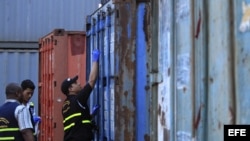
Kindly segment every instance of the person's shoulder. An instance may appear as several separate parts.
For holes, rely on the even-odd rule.
[[[21,104],[17,106],[15,110],[15,115],[16,115],[20,113],[26,113],[28,110],[26,106],[22,104]]]
[[[27,107],[23,104],[19,104],[16,108],[17,110],[21,110]]]

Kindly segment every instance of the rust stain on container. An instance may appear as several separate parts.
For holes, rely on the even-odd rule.
[[[235,124],[235,112],[232,107],[229,107],[230,117],[229,116],[230,122],[231,124]]]
[[[197,129],[201,119],[201,113],[202,105],[200,105],[197,116],[195,119],[194,124],[194,129]]]
[[[132,13],[134,13],[135,9],[134,5],[125,1],[116,1],[116,9],[120,9],[116,11],[116,19],[115,23],[117,23],[116,31],[115,35],[116,41],[115,49],[117,53],[119,65],[118,76],[119,85],[117,85],[115,93],[125,94],[122,96],[115,96],[116,102],[117,113],[115,117],[116,127],[123,130],[120,132],[115,132],[115,140],[128,140],[132,141],[136,140],[135,129],[136,125],[135,120],[135,92],[135,85],[132,83],[135,83],[135,61],[134,57],[135,53],[135,40],[136,30],[134,30],[136,27],[136,23],[132,21],[134,21],[136,15]]]
[[[185,93],[187,89],[186,87],[183,87],[183,92]]]
[[[163,110],[160,118],[161,124],[161,125],[165,126],[166,122],[166,116],[164,111]]]
[[[210,77],[209,79],[210,83],[213,83],[214,79],[213,81],[213,78]]]
[[[158,114],[160,117],[161,113],[161,105],[159,105],[158,108]]]

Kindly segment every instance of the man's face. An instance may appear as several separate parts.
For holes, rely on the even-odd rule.
[[[72,93],[77,94],[81,89],[81,85],[78,83],[76,82],[70,85],[72,86],[69,88],[69,92]]]
[[[34,90],[33,90],[29,88],[28,88],[24,90],[23,91],[23,103],[27,103],[31,98],[33,96]]]

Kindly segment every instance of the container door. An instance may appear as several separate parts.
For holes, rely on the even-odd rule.
[[[91,54],[94,49],[97,49],[101,51],[99,62],[99,74],[95,89],[94,89],[90,99],[90,109],[97,104],[101,106],[99,114],[95,118],[96,123],[99,127],[99,130],[95,132],[96,140],[101,141],[106,140],[110,140],[108,141],[114,140],[114,13],[111,12],[112,8],[110,4],[107,4],[101,8],[97,11],[91,15],[87,17],[87,49],[88,53],[87,58],[87,79],[91,68],[91,64],[92,58]]]
[[[234,44],[233,42],[234,47],[233,54],[231,55],[235,56],[233,63],[235,70],[235,95],[231,98],[236,100],[235,104],[236,108],[233,110],[237,111],[233,113],[237,114],[236,115],[234,119],[236,124],[249,124],[250,122],[250,109],[249,111],[250,103],[250,94],[249,96],[250,89],[249,85],[250,81],[250,48],[250,28],[249,24],[250,20],[250,16],[248,12],[250,11],[250,0],[237,0],[239,1],[234,1],[233,5],[235,21],[234,22]]]
[[[64,102],[65,97],[62,93],[60,87],[62,81],[66,78],[68,73],[67,68],[68,68],[67,53],[67,36],[64,31],[59,29],[60,30],[55,30],[46,36],[41,38],[40,43],[40,51],[39,49],[40,57],[40,66],[39,79],[40,89],[39,87],[40,94],[39,98],[40,106],[40,113],[42,121],[41,123],[39,140],[43,141],[48,140],[52,141],[55,140],[63,140],[63,120],[61,111],[63,100]]]

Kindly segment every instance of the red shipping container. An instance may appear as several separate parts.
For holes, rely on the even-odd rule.
[[[79,81],[82,85],[86,83],[86,36],[85,32],[81,31],[66,31],[63,29],[56,29],[40,39],[39,44],[39,65],[40,69],[39,76],[39,114],[42,120],[40,126],[39,141],[59,141],[63,140],[63,120],[61,110],[63,102],[66,97],[62,93],[60,87],[63,80],[68,77],[79,76]]]

